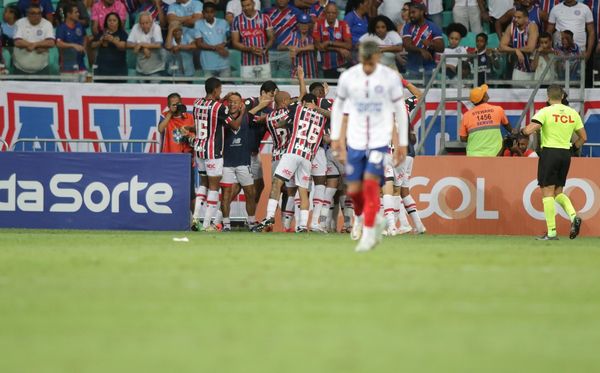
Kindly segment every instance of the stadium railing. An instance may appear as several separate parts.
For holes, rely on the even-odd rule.
[[[56,151],[79,152],[98,152],[121,153],[160,153],[160,148],[159,141],[153,140],[104,140],[82,139],[73,139],[69,140],[55,139],[27,138],[17,139],[12,145],[10,151],[56,152]]]
[[[478,65],[477,54],[449,54],[442,55],[438,64],[431,74],[432,78],[425,84],[425,75],[420,82],[425,86],[423,93],[423,99],[419,101],[411,116],[411,122],[420,114],[420,135],[416,147],[417,154],[422,154],[425,143],[438,118],[440,119],[440,133],[446,133],[446,102],[457,102],[456,115],[456,126],[460,126],[463,102],[469,101],[468,95],[470,88],[478,85],[477,77]],[[569,103],[579,103],[580,116],[584,114],[583,100],[585,93],[585,58],[581,56],[561,56],[551,55],[550,60],[538,80],[520,80],[486,79],[486,83],[492,87],[525,88],[531,89],[528,100],[517,122],[512,126],[521,126],[528,115],[532,116],[534,112],[534,101],[539,89],[550,84],[558,84],[564,87],[567,92],[574,88],[578,89],[579,93],[577,97],[569,95]],[[462,68],[457,68],[456,79],[447,79],[446,61],[451,58],[459,60],[458,66],[462,66],[463,62],[467,62],[472,69],[468,76],[463,76]],[[440,88],[441,98],[432,116],[427,121],[426,110],[427,96],[432,88]],[[545,77],[558,61],[564,66],[563,74],[565,78],[562,80],[544,81]],[[579,79],[575,81],[570,79],[571,65],[577,60],[578,75]],[[439,153],[444,153],[447,141],[445,136],[440,136]],[[448,89],[455,90],[456,95],[448,95]],[[456,146],[455,141],[451,141],[450,146]],[[505,53],[495,52],[501,54]]]

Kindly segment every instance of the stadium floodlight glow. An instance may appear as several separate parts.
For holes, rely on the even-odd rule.
[[[121,209],[120,202],[123,192],[129,202],[129,207],[134,213],[145,214],[149,211],[158,214],[173,214],[171,209],[167,204],[173,196],[173,189],[168,183],[158,183],[150,184],[138,181],[138,175],[134,175],[129,181],[116,184],[112,190],[104,183],[97,181],[90,182],[83,189],[83,193],[73,187],[75,185],[82,189],[80,183],[84,175],[80,173],[66,174],[66,173],[55,174],[50,180],[49,185],[51,196],[63,200],[63,202],[56,202],[49,207],[49,212],[61,212],[70,213],[80,211],[83,205],[91,212],[100,213],[109,208],[112,213],[119,213]],[[7,197],[5,201],[0,201],[0,211],[45,212],[45,186],[37,180],[17,180],[17,174],[13,172],[7,180],[0,180],[0,192],[7,191]],[[145,190],[144,201],[145,205],[139,202],[139,193]]]

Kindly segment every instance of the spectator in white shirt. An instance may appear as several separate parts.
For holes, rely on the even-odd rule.
[[[477,0],[454,0],[454,6],[452,10],[453,17],[453,21],[461,24],[465,26],[467,30],[477,34],[482,31],[482,27],[480,13],[480,9]]]
[[[391,19],[383,15],[379,15],[369,21],[368,29],[368,33],[362,36],[358,41],[361,42],[368,40],[376,42],[379,46],[382,56],[380,60],[380,63],[397,71],[396,60],[396,54],[403,51],[402,42],[402,38],[398,33],[394,24]]]
[[[14,70],[14,74],[32,74],[45,75],[49,74],[49,49],[55,47],[55,37],[54,30],[51,23],[42,17],[42,8],[38,5],[30,5],[27,10],[26,18],[22,18],[15,23],[14,45],[15,45],[13,58]]]
[[[445,55],[468,54],[468,49],[464,46],[460,46],[461,39],[467,35],[467,29],[462,23],[453,23],[448,26],[446,31],[448,35],[448,47],[446,47],[443,53]],[[445,60],[446,68],[446,74],[448,78],[452,79],[456,77],[458,73],[458,69],[462,67],[462,77],[465,78],[469,70],[469,66],[467,60],[456,57],[452,57]]]
[[[554,44],[557,49],[561,46],[561,31],[569,30],[573,33],[574,41],[584,53],[586,61],[591,57],[595,40],[595,30],[592,12],[588,6],[577,2],[577,0],[566,0],[561,3],[553,7],[550,13],[549,19],[546,31],[554,37]]]
[[[164,60],[162,46],[163,41],[160,26],[152,21],[151,15],[147,12],[143,12],[139,14],[138,23],[133,26],[127,40],[127,47],[133,50],[137,57],[136,70],[139,76],[160,76],[164,70]]]
[[[238,16],[242,13],[241,0],[231,0],[227,3],[226,10],[226,14],[225,18],[230,25],[233,22],[234,18]],[[261,11],[261,5],[260,0],[254,0],[255,6],[255,10]]]

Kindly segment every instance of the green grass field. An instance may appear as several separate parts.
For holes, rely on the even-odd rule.
[[[0,372],[481,372],[591,372],[600,368],[600,239],[581,238],[556,242],[537,242],[528,237],[462,236],[418,236],[389,238],[374,252],[356,254],[348,236],[238,233],[218,234],[158,232],[96,232],[0,230]],[[190,243],[175,243],[172,237],[189,236]]]

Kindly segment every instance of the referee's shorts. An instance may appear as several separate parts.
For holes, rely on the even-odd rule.
[[[550,148],[543,148],[540,155],[538,165],[538,184],[540,187],[553,186],[561,187],[565,186],[566,180],[570,165],[571,159],[570,149]]]

